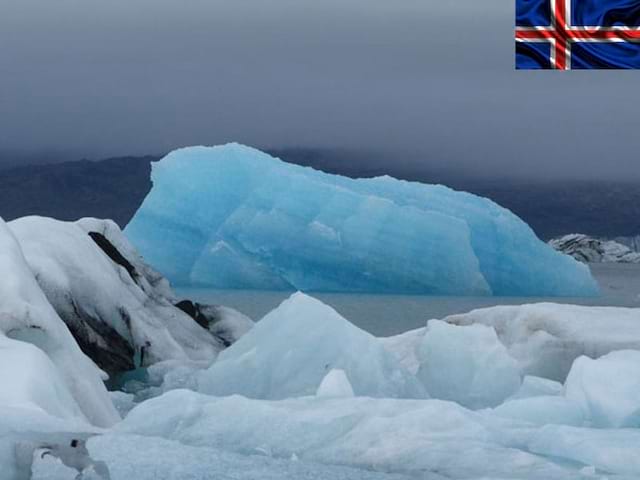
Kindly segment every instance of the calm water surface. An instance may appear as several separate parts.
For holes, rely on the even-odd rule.
[[[601,286],[602,296],[595,298],[490,297],[474,297],[352,294],[318,293],[308,292],[313,296],[330,305],[351,322],[377,336],[388,336],[424,326],[427,320],[434,318],[442,318],[448,315],[467,312],[473,309],[498,305],[515,305],[550,301],[550,302],[586,305],[640,307],[640,265],[610,264],[591,265],[594,276]],[[180,296],[204,303],[211,303],[227,305],[244,313],[253,319],[258,320],[290,296],[292,292],[244,290],[225,290],[178,288],[177,291]]]

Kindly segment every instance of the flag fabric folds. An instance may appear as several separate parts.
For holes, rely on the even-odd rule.
[[[516,69],[640,69],[640,0],[516,0]]]

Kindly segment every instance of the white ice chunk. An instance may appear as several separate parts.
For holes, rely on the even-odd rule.
[[[580,405],[585,415],[589,419],[593,426],[615,428],[635,428],[640,427],[640,351],[615,351],[595,360],[584,356],[576,359],[565,384],[566,397]]]
[[[353,389],[344,370],[338,369],[333,369],[327,373],[327,374],[322,381],[316,393],[316,396],[321,397],[332,397],[336,398],[343,397],[353,397],[354,395]]]
[[[62,376],[50,359],[44,352],[35,346],[28,343],[14,340],[6,337],[0,331],[0,405],[15,407],[33,408],[40,409],[50,415],[66,419],[73,418],[81,420],[85,418],[79,406],[69,389]]]
[[[510,357],[506,349],[499,340],[493,328],[482,325],[475,325],[460,327],[437,320],[430,320],[419,353],[421,363],[418,375],[432,397],[455,401],[469,408],[495,407],[519,389],[521,382],[520,372],[517,362]]]
[[[276,399],[307,395],[314,395],[323,378],[333,369],[342,369],[347,376],[355,394],[378,397],[425,397],[424,390],[418,381],[400,365],[393,355],[386,350],[380,340],[351,324],[330,307],[315,299],[301,293],[296,293],[260,321],[234,344],[222,352],[214,364],[199,375],[199,391],[215,395],[239,394],[253,398]]]
[[[457,325],[483,324],[494,328],[501,342],[506,345],[511,355],[518,360],[525,374],[539,376],[557,381],[564,382],[574,360],[583,354],[595,358],[616,350],[631,349],[640,351],[640,308],[592,307],[542,303],[517,306],[501,306],[475,310],[469,313],[447,317],[444,321]]]
[[[7,397],[4,401],[13,404],[18,400],[14,395],[32,395],[35,404],[55,415],[75,414],[77,405],[86,419],[94,425],[108,426],[118,421],[119,416],[110,400],[102,380],[104,375],[81,350],[65,324],[57,314],[43,293],[25,259],[21,248],[6,224],[0,218],[0,332],[5,348],[0,351],[0,361],[3,365],[3,377],[7,383],[2,382],[2,395]],[[39,349],[43,354],[36,352],[33,348]],[[17,345],[21,341],[26,345]]]

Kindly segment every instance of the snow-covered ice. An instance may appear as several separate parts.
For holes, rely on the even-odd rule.
[[[315,394],[325,375],[333,369],[344,370],[356,395],[365,395],[377,397],[425,397],[424,389],[413,375],[402,367],[392,354],[387,351],[380,340],[354,326],[330,307],[313,298],[301,293],[296,293],[260,321],[236,343],[222,352],[210,368],[199,375],[199,390],[212,395],[240,394],[251,398],[276,399]]]
[[[507,348],[511,356],[518,360],[524,373],[554,380],[564,382],[574,360],[582,355],[596,358],[615,350],[633,349],[640,350],[640,308],[592,307],[542,303],[516,306],[501,306],[475,310],[466,314],[448,316],[443,320],[449,323],[459,325],[483,324],[494,328],[500,340]]]
[[[152,166],[153,188],[124,232],[147,260],[175,284],[230,288],[277,289],[328,291],[420,293],[427,294],[579,296],[596,294],[597,287],[587,267],[556,251],[538,239],[528,225],[507,210],[484,198],[438,186],[402,181],[388,177],[356,180],[286,163],[249,147],[233,144],[211,148],[197,147],[176,150]]]
[[[89,422],[101,426],[108,426],[116,422],[119,417],[110,400],[103,383],[104,373],[82,352],[65,324],[60,318],[45,297],[26,261],[20,246],[4,221],[0,218],[0,271],[2,275],[0,282],[0,339],[4,348],[0,349],[0,361],[3,365],[3,378],[8,381],[12,375],[15,380],[3,386],[3,398],[9,402],[7,407],[15,402],[10,397],[20,395],[25,402],[31,397],[29,402],[55,415],[74,414],[77,407]]]
[[[499,340],[493,328],[479,324],[461,327],[437,320],[431,320],[428,324],[423,340],[418,350],[420,366],[417,374],[432,397],[453,401],[472,409],[496,406],[515,393],[521,385],[521,376],[518,363],[509,355],[506,348]]]
[[[81,225],[40,217],[27,217],[9,222],[9,227],[18,240],[30,267],[51,304],[69,326],[76,339],[105,369],[124,370],[134,368],[136,359],[146,365],[167,359],[212,360],[224,345],[214,336],[209,334],[190,317],[172,305],[170,301],[159,294],[158,290],[163,284],[152,286],[145,275],[132,268],[130,273],[125,267],[114,262],[87,233],[86,228],[97,221],[83,221]],[[117,238],[111,231],[108,238]],[[102,225],[101,230],[106,232],[106,227]],[[120,240],[115,242],[121,244],[126,240]]]

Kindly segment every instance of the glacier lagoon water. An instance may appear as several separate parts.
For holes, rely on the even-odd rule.
[[[313,296],[330,305],[346,318],[359,327],[377,336],[392,336],[416,328],[423,327],[427,320],[467,312],[474,309],[502,305],[515,305],[550,301],[558,303],[598,306],[640,307],[640,265],[624,264],[594,264],[589,267],[601,288],[601,297],[487,297],[363,294],[331,293],[313,293]],[[257,321],[291,295],[290,291],[241,290],[227,290],[200,288],[177,288],[178,295],[205,303],[215,303],[227,305],[237,309]]]

